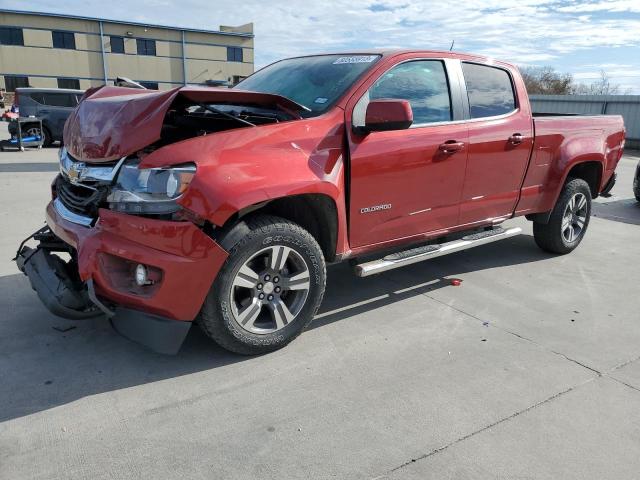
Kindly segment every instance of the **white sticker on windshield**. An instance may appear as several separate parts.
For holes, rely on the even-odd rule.
[[[345,64],[366,63],[370,63],[374,61],[377,57],[377,55],[368,55],[366,56],[356,56],[340,57],[333,62],[333,64]]]
[[[314,100],[314,103],[319,104],[323,104],[327,102],[328,100],[328,98],[323,97],[319,97]]]

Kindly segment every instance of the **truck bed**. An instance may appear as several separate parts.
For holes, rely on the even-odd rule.
[[[595,194],[599,193],[612,175],[622,154],[625,132],[623,118],[618,115],[584,115],[533,113],[533,123],[535,137],[530,161],[521,190],[521,198],[516,209],[517,215],[550,211],[554,205],[561,187],[573,164],[580,162],[598,162],[603,164],[599,178],[594,179]]]

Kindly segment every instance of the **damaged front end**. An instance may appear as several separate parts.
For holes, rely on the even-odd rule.
[[[159,93],[112,87],[88,90],[64,126],[64,146],[60,150],[60,173],[52,183],[52,199],[46,209],[46,225],[22,242],[15,259],[20,270],[25,273],[41,301],[54,315],[76,320],[105,315],[119,333],[160,353],[177,353],[228,254],[214,239],[216,224],[203,206],[208,200],[201,185],[211,178],[201,172],[213,169],[213,162],[203,161],[208,156],[192,147],[184,149],[185,140],[232,130],[284,122],[297,118],[304,107],[277,95],[222,89],[182,88]],[[159,162],[150,160],[158,153],[177,145],[187,151]]]
[[[84,283],[80,278],[76,251],[57,237],[48,226],[39,230],[23,241],[15,258],[18,267],[28,278],[33,289],[47,309],[56,316],[72,320],[82,320],[103,315],[107,317],[116,331],[122,335],[158,353],[173,355],[178,352],[191,326],[191,322],[181,322],[144,312],[105,303],[97,297],[92,277]],[[33,248],[25,245],[31,238],[39,243]],[[57,254],[70,257],[67,262]]]

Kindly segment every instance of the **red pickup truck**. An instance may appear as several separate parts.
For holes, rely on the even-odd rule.
[[[288,344],[309,325],[324,296],[327,263],[350,259],[358,276],[365,276],[516,235],[521,229],[498,226],[509,218],[525,215],[533,224],[535,242],[544,250],[564,255],[579,245],[588,227],[592,200],[609,187],[624,146],[625,130],[621,116],[533,116],[522,78],[513,65],[473,55],[432,51],[384,51],[299,57],[280,61],[257,72],[232,89],[185,87],[161,92],[106,86],[87,91],[66,124],[59,173],[52,185],[52,199],[46,209],[46,226],[27,239],[36,239],[37,247],[20,246],[16,260],[45,305],[55,314],[74,319],[106,314],[120,333],[163,353],[176,352],[194,320],[222,347],[243,354],[260,354]]]

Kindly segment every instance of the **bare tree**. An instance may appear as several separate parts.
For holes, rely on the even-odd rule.
[[[527,90],[529,94],[571,94],[573,89],[573,78],[571,74],[567,73],[563,74],[556,72],[554,68],[549,66],[543,67],[524,67],[520,68]]]
[[[586,95],[610,95],[625,94],[629,91],[621,91],[620,85],[611,82],[610,76],[603,70],[600,71],[600,76],[597,80],[590,84],[580,83],[575,83],[571,74],[556,72],[554,68],[549,66],[543,67],[521,67],[520,70],[529,94]]]
[[[616,84],[612,84],[609,75],[603,70],[601,70],[599,79],[590,84],[575,84],[573,94],[582,95],[613,95],[620,94],[620,85]]]

